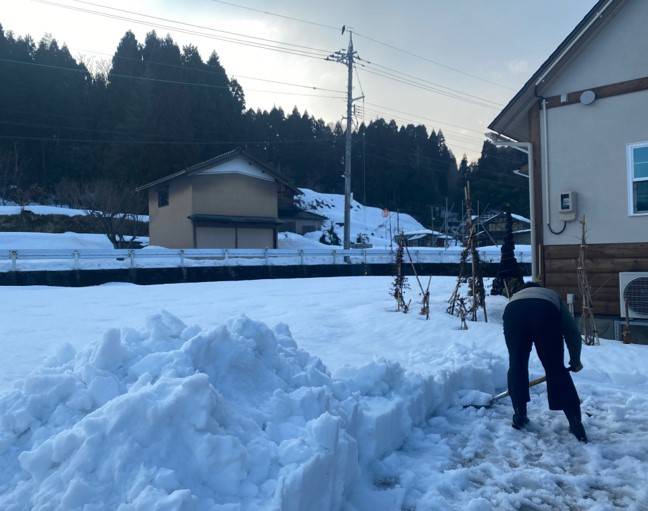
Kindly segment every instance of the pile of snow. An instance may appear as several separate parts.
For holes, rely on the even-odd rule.
[[[165,311],[150,318],[144,331],[108,329],[102,340],[77,353],[69,344],[0,399],[0,508],[7,511],[37,508],[65,509],[172,510],[224,510],[241,509],[324,510],[338,509],[348,500],[364,504],[378,494],[367,467],[400,447],[411,432],[435,408],[448,405],[459,387],[478,384],[492,389],[492,373],[503,373],[502,362],[484,353],[474,354],[474,366],[430,379],[408,374],[396,363],[378,361],[359,368],[347,368],[334,380],[321,361],[298,348],[286,324],[272,328],[242,316],[208,332],[189,326]]]
[[[323,244],[318,241],[296,233],[290,232],[280,232],[278,235],[278,248],[283,249],[310,249],[315,248],[324,249],[329,246]]]
[[[385,217],[381,208],[363,205],[354,199],[351,206],[351,240],[355,242],[359,234],[366,236],[369,242],[375,247],[382,247],[389,246],[391,238],[400,230],[406,232],[423,230],[424,226],[408,214],[391,212]],[[342,240],[344,217],[344,195],[322,193],[306,188],[300,188],[302,195],[296,197],[299,206],[305,210],[327,217],[329,219],[322,228],[327,230],[332,222],[338,235]],[[309,238],[318,240],[322,233],[321,230],[304,235]]]
[[[24,249],[96,249],[112,249],[113,245],[106,235],[93,233],[77,233],[73,232],[57,233],[25,232],[0,232],[0,248],[15,250]],[[148,243],[148,237],[138,237],[136,241]]]

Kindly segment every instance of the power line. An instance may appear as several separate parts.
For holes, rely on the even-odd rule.
[[[171,80],[142,76],[129,75],[116,73],[110,73],[110,78],[130,79],[175,85],[193,86],[207,88],[211,88],[223,90],[231,90],[229,85],[219,85],[196,82],[190,82],[175,80]],[[34,62],[3,58],[0,58],[0,62],[22,65],[29,65],[47,69],[56,69],[90,75],[87,70]],[[248,89],[248,91],[279,94],[293,95],[334,99],[344,99],[344,96],[335,96],[315,94],[307,94],[289,91],[282,91],[262,89]],[[305,85],[293,84],[293,86],[303,87]],[[311,88],[309,85],[304,87]],[[289,82],[282,82],[287,84]]]
[[[222,0],[211,0],[211,1],[234,7],[264,14],[307,24],[324,28],[335,30],[339,32],[341,27],[336,26],[308,20],[301,18],[291,16],[254,8]]]
[[[515,90],[513,88],[480,76],[418,54],[389,43],[380,40],[374,37],[358,32],[354,30],[354,34],[360,37],[391,49],[438,66],[477,80],[509,90]],[[212,0],[212,1],[233,7],[243,9],[289,20],[329,29],[339,31],[340,27],[293,16],[285,15],[278,13],[250,7],[240,4],[223,0]]]
[[[143,61],[137,58],[118,55],[112,55],[107,53],[94,50],[84,49],[80,49],[76,51],[83,57],[84,53],[88,53],[110,57],[114,59],[124,60],[138,62],[148,65],[152,65],[165,67],[179,69],[185,72],[197,72],[221,78],[223,76],[219,73],[211,70],[161,62],[153,61],[149,60]],[[314,90],[344,94],[346,92],[341,90],[325,88],[313,85],[293,83],[246,75],[234,75],[230,78],[236,80],[239,78],[283,85]],[[80,60],[83,62],[82,58]]]
[[[8,135],[0,135],[0,139],[34,141],[72,143],[82,143],[138,145],[162,145],[166,144],[179,145],[265,145],[299,143],[297,144],[311,143],[331,143],[331,140],[316,140],[312,139],[290,140],[241,140],[219,141],[201,141],[181,139],[175,140],[138,140],[134,139],[130,140],[96,139],[67,138],[36,136]]]
[[[422,119],[426,121],[442,124],[455,128],[463,130],[469,131],[483,135],[483,131],[478,130],[464,126],[455,124],[440,120],[431,118],[392,108],[382,105],[370,102],[366,102],[367,105],[371,106],[385,110],[391,111],[413,117]]]
[[[167,30],[188,34],[215,40],[237,44],[272,51],[293,55],[316,59],[321,59],[327,53],[323,50],[319,50],[315,51],[293,47],[290,43],[285,43],[278,41],[274,42],[275,45],[258,41],[219,36],[171,25],[165,25],[153,21],[137,19],[110,13],[86,9],[69,5],[60,4],[46,0],[32,0],[32,1],[67,9],[118,20],[125,21],[151,27],[161,28]],[[174,23],[190,26],[193,25],[184,22],[172,21]],[[247,36],[242,34],[243,37],[253,38],[255,36]],[[147,15],[141,14],[141,16],[149,16]],[[111,9],[109,6],[105,9]]]
[[[444,89],[450,93],[457,94],[478,100],[483,102],[492,104],[499,107],[504,106],[496,101],[495,101],[450,87],[440,84],[431,81],[417,76],[400,71],[396,69],[363,59],[359,59],[364,61],[366,64],[375,66],[381,71],[398,77],[399,75],[432,87]]]
[[[360,64],[368,73],[385,78],[416,88],[444,96],[450,98],[466,102],[481,107],[495,109],[501,108],[488,100],[475,100],[461,95],[461,93],[456,93],[434,87],[405,78],[402,78],[394,74],[380,71],[369,68],[364,64]]]
[[[278,44],[323,53],[327,53],[329,50],[295,43],[290,43],[257,36],[210,27],[176,20],[169,18],[161,17],[144,13],[122,9],[98,3],[91,2],[86,0],[70,0],[74,2],[128,14],[139,16],[182,25],[225,34],[232,36],[242,37],[267,43]]]
[[[502,84],[465,71],[460,69],[412,52],[389,43],[379,40],[375,38],[358,32],[353,32],[360,37],[394,50],[433,64],[474,79],[509,90],[516,90],[511,87]]]

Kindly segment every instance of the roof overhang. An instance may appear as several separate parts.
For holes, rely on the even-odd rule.
[[[232,216],[224,215],[194,214],[187,217],[196,225],[229,226],[244,226],[248,227],[261,226],[276,226],[282,224],[277,218],[265,217]]]

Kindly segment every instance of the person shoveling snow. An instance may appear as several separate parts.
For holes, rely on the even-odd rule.
[[[534,283],[527,283],[525,288],[513,295],[505,309],[503,317],[505,338],[509,354],[508,387],[514,411],[512,427],[520,430],[528,423],[527,412],[527,404],[530,400],[528,362],[533,344],[546,373],[548,403],[551,410],[563,410],[569,423],[570,431],[580,442],[587,442],[587,438],[581,419],[580,400],[569,371],[578,372],[583,368],[580,360],[581,344],[581,337],[576,323],[557,293]],[[564,367],[564,349],[563,336],[570,355],[569,369]]]

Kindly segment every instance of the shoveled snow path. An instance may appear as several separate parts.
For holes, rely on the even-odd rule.
[[[378,479],[376,484],[385,488],[385,499],[403,510],[429,511],[438,509],[479,511],[498,510],[604,510],[615,509],[648,510],[648,491],[645,474],[648,452],[642,446],[648,437],[648,424],[645,411],[648,407],[648,398],[638,395],[635,389],[609,384],[601,388],[589,383],[577,384],[583,400],[584,422],[591,442],[585,446],[568,433],[567,421],[562,413],[547,410],[546,387],[533,391],[529,409],[530,423],[523,432],[510,427],[512,410],[507,398],[489,408],[453,407],[432,418],[422,428],[416,428],[402,449],[377,464]]]

